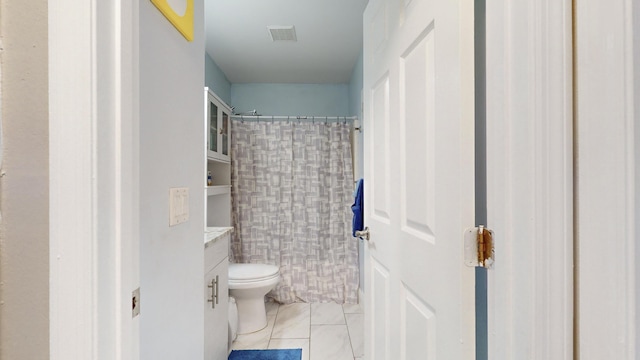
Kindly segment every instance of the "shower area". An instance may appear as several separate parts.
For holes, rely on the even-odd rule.
[[[360,284],[359,241],[351,235],[351,205],[354,200],[354,161],[358,163],[353,144],[355,138],[354,117],[282,116],[259,116],[255,110],[246,115],[231,115],[231,175],[232,225],[234,229],[230,245],[230,260],[234,263],[257,263],[278,265],[282,281],[266,296],[280,303],[306,302],[310,303],[331,302],[353,304],[357,303]]]

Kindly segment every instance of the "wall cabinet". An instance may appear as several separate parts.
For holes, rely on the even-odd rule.
[[[230,161],[230,116],[232,113],[231,109],[209,89],[205,87],[205,108],[207,133],[207,158],[228,162]]]
[[[205,186],[205,227],[228,227],[231,223],[231,195],[230,146],[231,135],[230,130],[230,120],[231,108],[220,99],[210,90],[210,89],[204,88],[205,111],[204,128],[206,147],[204,154],[204,170],[203,179]]]
[[[205,182],[205,215],[206,213],[205,224],[206,227],[228,227],[231,223],[231,195],[230,172],[230,163],[227,163],[215,160],[207,159],[205,165],[206,173],[211,175],[212,180],[210,187]]]

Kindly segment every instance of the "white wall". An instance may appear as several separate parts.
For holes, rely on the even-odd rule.
[[[47,41],[48,28],[47,13],[47,0],[20,1],[0,0],[0,37],[2,41],[0,106],[2,126],[1,154],[2,161],[0,184],[0,359],[49,359],[49,165],[48,68]]]
[[[633,97],[634,105],[634,115],[636,122],[634,137],[636,139],[640,139],[640,126],[637,126],[640,115],[640,36],[634,36],[633,43],[634,65],[634,93]],[[640,191],[636,190],[640,188],[640,148],[636,141],[635,152],[635,210],[635,225],[640,224]],[[640,4],[635,2],[633,8],[633,34],[640,34]],[[640,299],[640,265],[640,261],[636,261],[635,268],[635,293],[636,299]],[[640,324],[640,301],[636,301],[635,306],[635,324]],[[640,331],[635,331],[635,345],[640,344]],[[635,258],[640,259],[640,246],[636,246],[635,251]],[[634,235],[638,238],[638,232]]]
[[[141,286],[140,343],[140,359],[203,359],[203,282],[203,213],[201,156],[204,146],[202,133],[204,72],[204,39],[203,0],[195,0],[195,34],[193,42],[187,42],[149,1],[140,1],[140,223],[140,282]],[[190,189],[190,221],[174,227],[169,227],[168,196],[170,187],[186,187]]]

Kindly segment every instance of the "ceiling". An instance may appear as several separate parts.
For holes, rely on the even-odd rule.
[[[348,83],[354,66],[362,50],[362,14],[369,0],[205,0],[206,50],[225,74],[231,83]],[[281,41],[273,42],[267,29],[271,25],[294,25],[298,41]]]

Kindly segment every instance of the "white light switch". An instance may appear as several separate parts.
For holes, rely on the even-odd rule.
[[[189,217],[189,188],[170,188],[170,226],[174,226],[184,222],[188,221]]]

